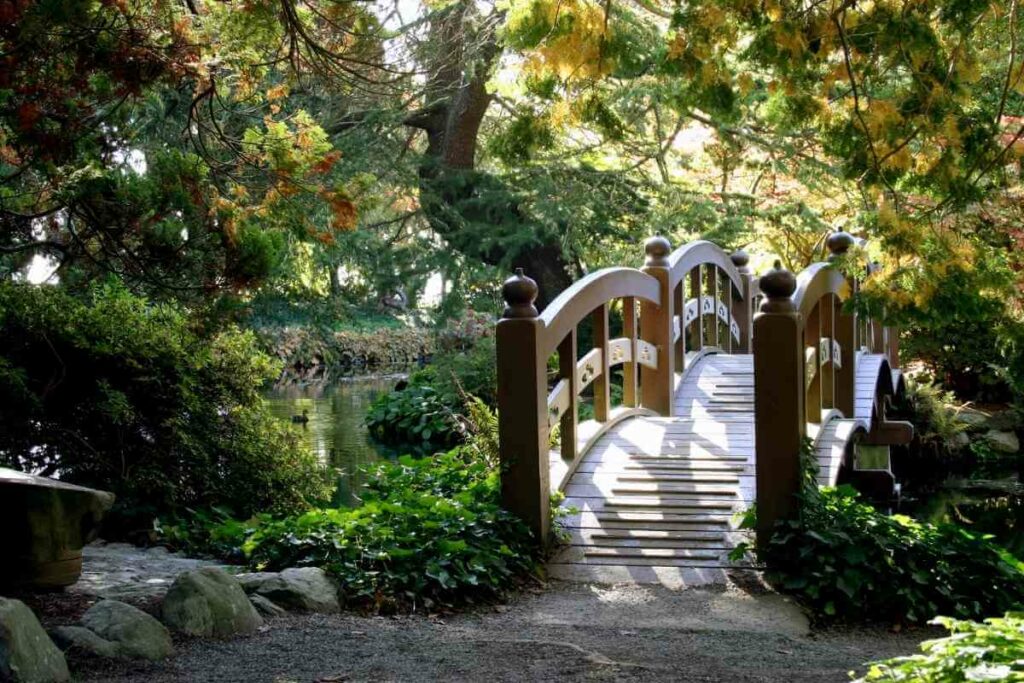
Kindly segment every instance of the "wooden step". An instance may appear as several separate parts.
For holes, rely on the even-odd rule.
[[[645,471],[633,473],[622,473],[615,476],[619,482],[682,482],[705,483],[726,483],[739,484],[739,476],[732,474],[727,474],[700,472],[657,472]]]
[[[650,559],[659,558],[706,560],[718,560],[723,553],[719,550],[715,549],[656,548],[610,547],[584,547],[584,556],[589,557],[638,558]]]
[[[616,495],[672,493],[691,493],[709,497],[721,497],[734,498],[739,494],[738,486],[716,486],[708,484],[688,484],[684,483],[666,484],[659,484],[653,483],[647,484],[638,483],[622,485],[612,485],[611,492]]]

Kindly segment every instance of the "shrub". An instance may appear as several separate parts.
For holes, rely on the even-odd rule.
[[[272,417],[259,396],[263,383],[277,373],[277,365],[257,349],[253,334],[230,328],[208,337],[178,308],[168,305],[154,305],[115,286],[97,289],[88,300],[75,299],[59,288],[0,283],[0,394],[4,407],[0,414],[0,462],[14,468],[58,476],[66,481],[113,491],[119,497],[105,533],[116,534],[149,528],[153,517],[201,507],[224,506],[243,517],[259,510],[294,510],[325,498],[329,492],[326,473],[290,427]]]
[[[858,683],[875,682],[880,683],[901,681],[955,683],[970,681],[1007,681],[1024,679],[1024,615],[1007,613],[1003,618],[988,618],[982,623],[939,617],[930,622],[947,628],[951,635],[944,638],[925,641],[920,647],[922,654],[895,658],[870,664],[865,676],[858,679]]]
[[[411,384],[405,388],[380,395],[371,406],[366,421],[370,435],[379,442],[408,449],[415,454],[430,454],[450,448],[463,440],[464,433],[456,412],[458,404],[444,398],[435,388],[425,385]]]
[[[371,436],[381,443],[407,450],[415,454],[429,454],[448,449],[463,442],[466,437],[466,395],[475,396],[487,406],[493,406],[496,401],[496,383],[495,348],[493,339],[483,338],[469,351],[442,354],[436,357],[433,364],[414,373],[405,387],[379,396],[371,406],[366,421]]]
[[[920,622],[942,613],[971,618],[1024,606],[1024,566],[1004,549],[955,525],[919,523],[905,516],[883,514],[861,500],[853,488],[841,487],[803,493],[799,518],[779,524],[761,558],[769,567],[768,578],[793,594],[820,615],[849,619],[880,619]]]
[[[362,496],[363,504],[355,508],[318,509],[282,519],[261,515],[243,527],[234,522],[217,530],[221,540],[230,535],[241,545],[250,564],[258,570],[278,570],[292,566],[320,566],[337,578],[350,601],[383,609],[402,603],[414,605],[437,601],[447,604],[497,595],[519,577],[534,571],[534,545],[527,527],[499,506],[500,486],[497,469],[461,448],[430,458],[417,460],[407,456],[394,463],[381,464],[373,473]]]

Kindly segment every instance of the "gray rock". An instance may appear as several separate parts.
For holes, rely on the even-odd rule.
[[[64,655],[51,640],[32,611],[22,602],[14,599],[0,598],[0,680],[15,683],[47,683],[69,681],[70,675]]]
[[[252,595],[249,599],[257,611],[265,617],[272,618],[286,615],[287,611],[262,595]]]
[[[1000,453],[1013,454],[1019,452],[1020,446],[1018,438],[1014,432],[1006,431],[1000,431],[992,429],[986,432],[983,437],[986,444],[995,451]]]
[[[1011,408],[993,412],[986,423],[986,427],[990,429],[1004,431],[1013,431],[1023,426],[1020,412]]]
[[[270,579],[279,577],[279,573],[275,572],[254,572],[250,573],[245,573],[237,574],[235,578],[246,593],[251,594]]]
[[[968,447],[971,442],[970,438],[967,433],[962,431],[954,434],[947,442],[948,447],[952,450],[961,450]]]
[[[236,579],[217,567],[206,567],[179,575],[165,597],[162,607],[163,621],[175,630],[194,636],[209,636],[222,637],[255,632],[262,624],[262,620]]]
[[[173,655],[173,647],[168,629],[152,616],[130,605],[112,600],[102,600],[92,607],[82,616],[81,624],[107,641],[111,641],[117,645],[119,654],[125,657],[146,659],[156,661]]]
[[[279,573],[242,574],[238,577],[246,591],[265,597],[283,608],[310,612],[335,613],[340,611],[337,585],[322,569],[311,567],[285,569]]]
[[[983,430],[986,426],[990,418],[990,414],[983,411],[965,406],[956,410],[953,417],[953,420],[963,425],[970,431],[976,431]]]
[[[65,651],[73,649],[93,656],[105,658],[113,658],[121,656],[117,644],[103,638],[83,626],[60,626],[50,631],[51,636],[58,647]]]

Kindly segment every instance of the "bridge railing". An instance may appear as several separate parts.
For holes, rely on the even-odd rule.
[[[501,455],[503,505],[528,523],[539,539],[547,539],[550,513],[551,469],[549,459],[551,433],[557,426],[564,481],[598,438],[615,423],[636,414],[672,415],[675,384],[696,355],[712,348],[740,351],[750,349],[753,279],[746,267],[748,258],[741,251],[731,257],[711,242],[692,242],[673,252],[667,239],[652,236],[645,244],[646,259],[643,268],[608,268],[591,273],[560,294],[540,314],[534,305],[538,292],[536,283],[520,270],[502,286],[507,306],[496,330],[498,383],[499,437]],[[581,394],[591,386],[594,419],[580,424],[578,417]],[[622,403],[616,407],[611,400],[612,369],[622,365]],[[612,339],[608,313],[621,306],[622,335]],[[591,348],[580,349],[579,326],[589,320]],[[557,372],[549,378],[549,360],[557,355]]]
[[[766,542],[776,521],[794,515],[801,481],[800,455],[805,437],[819,433],[824,424],[834,417],[854,418],[858,353],[886,354],[890,367],[898,367],[897,334],[877,320],[860,316],[844,303],[856,293],[859,284],[856,278],[848,279],[835,264],[855,243],[854,237],[842,232],[831,235],[827,243],[830,252],[829,261],[811,264],[796,277],[778,264],[758,280],[764,298],[754,319],[753,349],[754,361],[756,484],[759,542]]]

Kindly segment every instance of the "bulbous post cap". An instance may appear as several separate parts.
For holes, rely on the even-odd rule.
[[[730,259],[737,268],[743,270],[749,263],[749,256],[743,249],[738,249],[730,255]]]
[[[761,292],[766,296],[760,308],[764,312],[781,312],[794,310],[791,298],[797,288],[797,279],[793,273],[783,268],[780,261],[776,260],[772,270],[760,277],[759,284]]]
[[[522,268],[516,268],[515,274],[504,282],[502,289],[502,296],[506,303],[506,307],[503,313],[503,318],[532,318],[538,316],[538,311],[534,305],[539,292],[537,283],[531,278],[525,275]]]
[[[855,237],[844,231],[838,231],[831,234],[826,241],[826,245],[831,254],[829,258],[831,260],[839,257],[847,252],[850,248],[856,244]]]
[[[654,235],[646,240],[644,244],[645,255],[647,256],[645,265],[652,266],[660,266],[667,265],[667,257],[671,252],[671,243],[664,237],[660,235]]]

